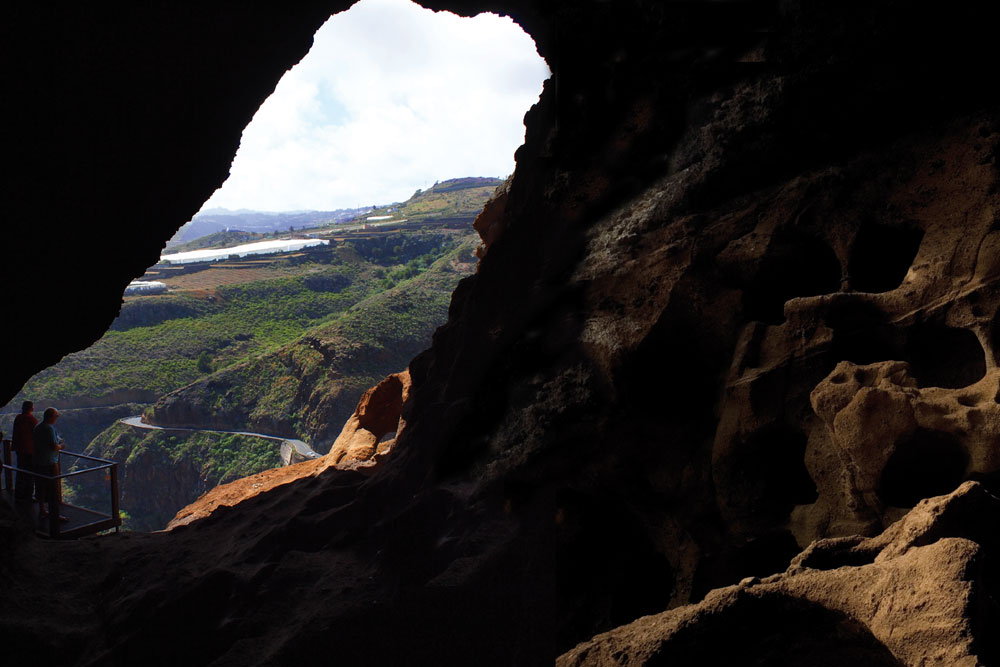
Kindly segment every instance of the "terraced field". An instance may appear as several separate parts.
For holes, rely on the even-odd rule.
[[[285,268],[275,267],[273,263],[266,263],[258,266],[250,267],[216,266],[194,273],[168,278],[162,280],[172,292],[212,292],[220,286],[240,284],[285,277],[295,273]]]

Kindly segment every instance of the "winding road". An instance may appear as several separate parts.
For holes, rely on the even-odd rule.
[[[306,443],[302,440],[252,432],[176,427],[164,427],[143,423],[140,415],[121,419],[120,422],[131,427],[153,430],[192,432],[199,432],[243,435],[257,437],[280,442],[281,446],[280,456],[285,465],[319,458],[323,456],[316,452]]]

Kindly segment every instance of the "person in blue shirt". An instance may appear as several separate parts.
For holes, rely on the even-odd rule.
[[[33,432],[34,460],[37,472],[43,475],[54,476],[59,474],[59,451],[65,448],[63,442],[54,428],[54,424],[59,417],[59,412],[53,407],[48,407],[43,414],[43,421],[35,427]],[[39,518],[45,518],[51,509],[53,503],[61,503],[61,480],[43,480],[39,479],[37,491],[40,504]],[[60,515],[59,520],[67,520]]]

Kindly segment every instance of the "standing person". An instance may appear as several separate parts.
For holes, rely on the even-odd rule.
[[[53,407],[48,407],[43,414],[43,421],[34,428],[33,437],[35,469],[40,475],[54,476],[59,474],[59,451],[64,449],[64,444],[54,428],[54,424],[59,416],[59,412]],[[54,502],[57,506],[61,501],[61,487],[60,480],[39,480],[37,485],[40,505],[39,519],[46,517],[51,510]],[[61,515],[59,520],[66,520]]]
[[[30,500],[35,485],[33,476],[24,471],[34,471],[34,464],[33,431],[38,422],[33,413],[33,401],[23,401],[21,413],[16,416],[13,423],[13,448],[17,455],[17,461],[16,465],[18,469],[15,485],[15,500]]]

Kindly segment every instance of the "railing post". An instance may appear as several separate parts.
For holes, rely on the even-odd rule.
[[[61,514],[61,479],[59,476],[62,469],[57,465],[55,469],[55,476],[46,482],[50,485],[46,496],[48,502],[49,520],[49,527],[50,537],[54,538],[58,538],[60,534],[60,523],[59,518]]]
[[[119,491],[118,476],[117,472],[118,464],[116,463],[111,466],[110,471],[111,499],[111,513],[115,523],[115,533],[119,532],[119,528],[121,524],[119,504]]]
[[[13,473],[10,466],[12,466],[11,449],[11,440],[7,439],[2,439],[2,451],[3,463],[5,467],[3,472],[4,486],[8,491],[12,491],[13,487]]]

